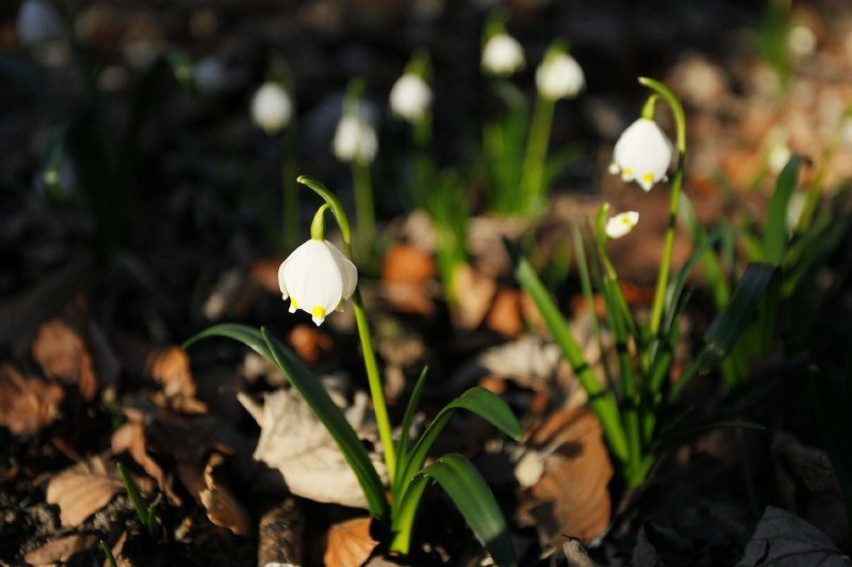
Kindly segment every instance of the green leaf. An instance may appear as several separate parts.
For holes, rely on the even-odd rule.
[[[762,263],[752,263],[747,267],[734,292],[727,308],[718,314],[708,329],[704,338],[705,344],[698,358],[698,370],[704,374],[720,363],[730,351],[740,335],[750,323],[753,315],[757,310],[761,300],[778,273],[777,265]]]
[[[446,405],[433,419],[413,448],[404,468],[398,469],[402,474],[398,475],[398,486],[404,490],[409,482],[420,470],[432,446],[456,410],[465,409],[481,417],[493,425],[505,434],[517,440],[523,436],[523,430],[520,424],[505,401],[492,392],[481,387],[475,387],[468,390],[460,396]],[[395,498],[402,495],[394,494]]]
[[[263,356],[273,364],[283,373],[324,425],[340,449],[358,479],[366,498],[370,514],[377,518],[383,518],[387,511],[387,505],[381,480],[373,467],[368,454],[361,441],[341,411],[332,400],[320,382],[292,351],[269,336],[265,329],[258,330],[247,326],[235,324],[221,324],[209,328],[197,334],[185,342],[183,346],[187,348],[202,338],[215,337],[222,337],[234,339],[248,346]]]
[[[787,214],[790,199],[796,187],[797,183],[799,168],[805,158],[794,154],[785,166],[779,175],[774,192],[770,201],[763,242],[763,261],[774,264],[781,265],[784,259],[788,241]]]
[[[401,425],[400,434],[397,446],[398,469],[404,470],[408,457],[408,449],[410,430],[414,417],[422,392],[428,370],[428,367],[424,367],[408,401]],[[399,491],[401,475],[397,475],[392,492],[395,493]]]
[[[491,491],[480,474],[466,458],[457,454],[448,454],[421,471],[412,482],[412,487],[407,493],[403,508],[407,519],[413,520],[423,492],[429,479],[436,481],[447,494],[460,512],[476,537],[491,555],[496,565],[511,566],[518,564],[505,521]]]

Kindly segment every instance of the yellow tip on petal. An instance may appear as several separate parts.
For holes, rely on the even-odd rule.
[[[654,179],[654,177],[652,173],[648,172],[643,175],[642,178],[643,181],[649,184],[653,183]]]
[[[298,309],[298,305],[297,302],[294,297],[290,296],[290,303],[289,312],[292,313],[296,313],[294,312]]]
[[[628,167],[625,167],[623,170],[623,175],[627,177],[632,178],[633,176],[633,172],[632,168]]]
[[[318,326],[324,321],[326,312],[324,307],[317,306],[312,309],[311,313],[313,322]]]

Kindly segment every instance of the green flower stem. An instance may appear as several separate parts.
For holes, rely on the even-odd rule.
[[[352,162],[352,171],[354,187],[356,215],[357,224],[356,228],[358,247],[365,251],[370,250],[375,237],[375,225],[373,193],[370,172],[370,165],[357,159]]]
[[[544,97],[539,94],[536,99],[528,141],[521,174],[520,191],[523,201],[522,206],[527,213],[534,213],[539,204],[539,200],[544,188],[544,169],[548,148],[555,105],[555,101]]]
[[[638,82],[658,93],[649,97],[649,102],[652,106],[658,95],[668,104],[674,116],[676,127],[676,146],[678,154],[676,170],[671,185],[671,190],[668,225],[665,236],[663,253],[658,276],[649,330],[652,340],[657,340],[662,318],[672,259],[680,194],[682,189],[685,168],[686,148],[686,119],[682,105],[674,93],[667,87],[661,83],[650,78],[640,77]],[[652,112],[647,104],[644,112]]]
[[[389,480],[393,484],[396,471],[396,457],[392,435],[392,431],[377,361],[366,314],[360,292],[360,287],[356,287],[352,300],[368,381]],[[341,233],[346,255],[352,260],[351,231],[350,224],[340,201],[321,183],[307,176],[302,175],[297,178],[297,182],[305,185],[322,197],[334,215]],[[314,234],[314,225],[317,221],[315,217],[311,230],[312,238]]]

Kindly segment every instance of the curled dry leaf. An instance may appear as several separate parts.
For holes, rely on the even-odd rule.
[[[58,379],[68,384],[76,384],[85,399],[92,400],[97,392],[97,382],[92,359],[81,336],[63,321],[56,319],[41,324],[32,345],[32,354],[47,376]]]
[[[281,472],[289,488],[294,494],[320,502],[335,503],[351,507],[366,508],[366,502],[358,481],[337,445],[307,404],[295,393],[284,389],[264,395],[264,404],[260,405],[244,394],[239,394],[238,399],[260,425],[261,431],[254,457]],[[364,415],[368,401],[365,395],[356,396],[353,406],[347,410],[347,418],[357,433],[362,434]],[[370,456],[373,465],[383,478],[386,474],[381,457],[372,452]]]
[[[364,564],[370,556],[378,543],[370,534],[371,518],[354,518],[334,525],[328,530],[327,545],[324,555],[324,565],[332,565],[340,567],[358,567]]]
[[[131,421],[124,424],[115,431],[111,438],[111,448],[114,454],[118,454],[127,451],[131,456],[156,483],[161,490],[166,494],[170,502],[175,505],[181,505],[181,499],[174,490],[171,481],[157,462],[148,454],[144,425],[140,422]]]
[[[80,535],[82,534],[74,534],[51,540],[38,548],[24,554],[24,559],[28,565],[37,566],[44,566],[67,563],[72,556],[76,554],[87,550],[93,547],[97,541],[97,537],[92,534]]]
[[[507,338],[516,338],[520,336],[523,330],[523,320],[521,314],[521,308],[520,291],[512,288],[503,287],[498,289],[493,301],[491,308],[487,315],[486,324],[488,328]]]
[[[0,367],[0,426],[5,426],[15,435],[33,435],[45,426],[53,422],[57,418],[59,406],[64,396],[62,387],[54,383],[47,383],[41,380],[33,378],[24,378],[20,372],[12,365],[4,363]]]
[[[224,457],[221,453],[212,452],[204,469],[203,478],[204,486],[199,492],[199,498],[206,511],[208,519],[215,525],[226,528],[237,535],[248,536],[252,530],[249,515],[245,508],[234,496],[227,482]]]
[[[542,543],[557,547],[566,535],[590,542],[602,534],[609,523],[611,503],[607,485],[614,471],[602,438],[600,426],[594,414],[585,409],[557,411],[531,435],[528,443],[535,451],[541,461],[541,476],[524,496],[519,511],[519,519],[523,524],[536,526]]]
[[[93,514],[108,504],[115,495],[125,489],[113,464],[98,455],[88,460],[76,464],[53,477],[47,485],[46,500],[49,504],[57,504],[60,509],[60,519],[63,526],[77,526]],[[148,487],[148,483],[139,483],[139,488]]]
[[[146,362],[147,372],[155,381],[161,385],[167,397],[183,396],[192,399],[196,393],[196,386],[191,371],[189,358],[185,350],[176,346],[166,348],[152,351],[148,356]]]

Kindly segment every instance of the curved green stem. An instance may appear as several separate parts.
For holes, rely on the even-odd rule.
[[[396,470],[396,457],[385,397],[367,318],[360,292],[360,287],[356,287],[352,301],[360,341],[372,400],[390,483],[393,484]],[[346,255],[352,260],[351,231],[350,224],[340,201],[321,183],[307,176],[302,175],[297,178],[297,182],[304,184],[323,198],[326,204],[322,207],[328,207],[334,215],[340,230]],[[315,217],[311,230],[313,237],[314,231],[313,224],[317,222]]]
[[[544,169],[546,160],[555,105],[554,101],[544,97],[539,94],[536,100],[521,175],[520,190],[523,201],[522,205],[524,213],[531,213],[535,211],[544,188]]]
[[[663,253],[658,276],[649,330],[652,340],[656,339],[659,331],[663,313],[671,266],[676,228],[676,222],[680,195],[682,188],[685,168],[686,146],[686,119],[682,104],[673,92],[663,84],[650,78],[640,77],[639,82],[657,93],[649,98],[650,107],[647,103],[643,115],[647,112],[653,116],[653,104],[658,96],[666,101],[674,116],[676,128],[676,146],[678,154],[676,170],[672,181],[668,224],[665,236]]]

